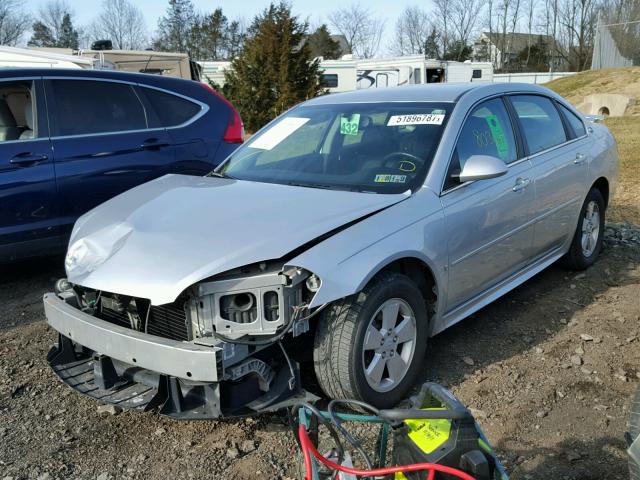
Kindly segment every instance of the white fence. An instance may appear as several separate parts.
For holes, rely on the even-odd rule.
[[[538,73],[518,73],[496,74],[493,75],[493,83],[518,83],[541,84],[560,78],[568,76],[575,75],[576,72],[542,72]]]

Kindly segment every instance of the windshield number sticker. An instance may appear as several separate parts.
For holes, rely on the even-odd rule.
[[[358,135],[360,114],[354,114],[349,117],[341,116],[340,123],[340,133],[344,135]]]
[[[377,183],[406,183],[407,176],[405,175],[378,174],[375,177],[374,181]]]
[[[418,125],[440,125],[444,122],[445,114],[413,114],[411,115],[394,115],[389,118],[387,126]]]

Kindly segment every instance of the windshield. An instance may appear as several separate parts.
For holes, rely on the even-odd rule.
[[[350,104],[307,106],[295,108],[266,127],[230,156],[216,173],[236,179],[310,187],[385,193],[399,193],[420,187],[430,167],[452,104],[438,103],[377,103],[372,104]]]

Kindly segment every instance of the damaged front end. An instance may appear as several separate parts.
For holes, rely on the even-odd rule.
[[[121,407],[144,410],[157,409],[162,414],[181,419],[205,419],[244,415],[279,409],[303,398],[312,398],[301,386],[296,338],[309,331],[309,320],[324,307],[309,310],[308,306],[320,285],[320,280],[308,271],[265,262],[231,271],[200,282],[184,291],[173,303],[154,306],[150,300],[82,287],[63,280],[56,283],[56,292],[45,294],[44,303],[48,323],[59,332],[58,344],[48,353],[48,361],[55,373],[66,383],[81,393]]]

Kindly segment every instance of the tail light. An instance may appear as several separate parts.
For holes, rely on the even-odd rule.
[[[222,95],[207,84],[201,83],[203,87],[222,101],[230,108],[230,115],[225,132],[224,133],[223,140],[228,143],[243,143],[244,139],[244,126],[239,113],[235,107],[224,97]]]

